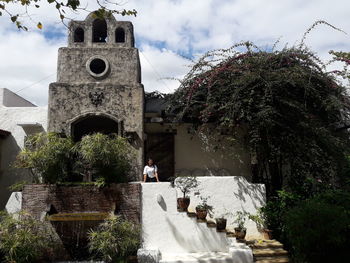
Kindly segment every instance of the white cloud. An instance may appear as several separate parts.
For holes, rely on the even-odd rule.
[[[350,0],[283,0],[163,0],[129,0],[122,8],[135,8],[138,12],[138,17],[116,17],[121,20],[131,20],[134,24],[134,28],[140,51],[146,56],[140,55],[142,64],[143,82],[146,91],[157,90],[169,92],[175,89],[178,85],[177,81],[159,80],[160,77],[182,77],[188,70],[188,61],[175,54],[196,54],[217,48],[226,48],[242,40],[250,40],[261,46],[271,45],[281,36],[281,47],[288,43],[292,45],[299,41],[307,28],[316,20],[323,19],[347,31],[350,27],[350,21],[347,14],[350,9]],[[65,46],[65,39],[48,40],[37,30],[33,29],[28,33],[15,31],[6,17],[0,17],[0,60],[7,63],[0,63],[0,87],[7,87],[15,91],[32,84],[54,72],[56,68],[57,50],[58,46]],[[330,57],[327,53],[330,49],[350,51],[349,35],[344,34],[323,26],[319,26],[309,34],[306,42],[325,59]],[[39,19],[44,25],[44,31],[66,32],[66,28],[60,24],[55,8],[46,4],[42,9],[32,10],[34,22]],[[49,82],[55,81],[54,76],[24,90],[20,94],[41,105],[47,104],[47,90]],[[90,0],[82,3],[87,3],[90,10],[96,8],[95,0]],[[86,15],[86,11],[76,15],[68,15],[82,20]],[[36,23],[28,21],[34,29]]]

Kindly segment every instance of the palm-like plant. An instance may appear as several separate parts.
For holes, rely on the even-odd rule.
[[[135,255],[140,245],[140,227],[126,220],[119,216],[112,215],[99,225],[96,230],[91,230],[88,234],[89,244],[89,248],[90,252],[94,254],[94,258],[104,260],[108,262],[113,262],[119,259],[125,258],[131,255]]]

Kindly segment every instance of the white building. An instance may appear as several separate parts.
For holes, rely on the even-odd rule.
[[[37,132],[46,131],[47,123],[47,107],[38,107],[30,102],[7,89],[0,88],[0,210],[4,209],[6,203],[10,195],[8,187],[18,181],[23,180],[30,181],[30,175],[28,171],[20,169],[13,169],[13,163],[19,151],[24,147],[24,143],[26,136]]]

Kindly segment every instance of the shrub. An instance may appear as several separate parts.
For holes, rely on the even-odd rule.
[[[43,258],[47,259],[47,253],[54,250],[56,246],[55,240],[53,234],[50,229],[37,220],[23,213],[14,217],[3,212],[0,216],[0,255],[3,254],[5,262],[14,262],[18,263],[27,262],[36,262]]]
[[[20,181],[19,181],[15,183],[8,187],[8,189],[12,192],[22,192],[25,185],[29,183],[30,182],[28,182],[24,180]]]
[[[350,194],[345,192],[334,191],[330,191],[325,193],[304,201],[298,206],[291,209],[286,213],[285,220],[285,230],[286,236],[290,244],[292,254],[296,262],[343,262],[347,255],[347,243],[350,239]]]
[[[105,220],[105,221],[98,226],[97,230],[91,230],[88,234],[89,244],[89,248],[90,252],[94,254],[94,259],[104,260],[108,262],[114,262],[121,259],[126,258],[131,255],[136,255],[137,250],[140,245],[140,228],[132,223],[123,219],[119,216],[113,215]]]
[[[110,136],[99,133],[85,136],[74,146],[74,150],[77,155],[77,164],[76,168],[83,174],[89,173],[93,179],[99,181],[100,184],[103,184],[102,180],[107,183],[119,182],[123,182],[127,181],[127,176],[130,172],[131,168],[131,163],[133,155],[133,149],[127,141],[126,139],[115,135]]]
[[[69,138],[62,138],[58,135],[54,133],[40,133],[29,137],[26,141],[25,147],[18,155],[15,163],[15,167],[20,168],[26,168],[31,170],[36,180],[45,183],[54,183],[67,181],[69,174],[69,162],[71,155],[71,150],[73,146],[73,141]]]
[[[183,198],[186,198],[188,194],[189,193],[199,185],[199,182],[198,182],[196,177],[192,176],[177,176],[171,183],[172,186],[177,188],[182,192],[183,196]]]
[[[285,215],[290,209],[294,207],[301,202],[301,197],[295,193],[284,191],[278,191],[277,197],[272,198],[267,202],[265,206],[261,208],[261,213],[264,215],[266,224],[269,229],[273,230],[273,237],[285,243],[288,247],[288,241],[285,237]]]

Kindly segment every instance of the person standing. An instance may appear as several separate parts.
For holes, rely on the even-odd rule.
[[[150,157],[147,162],[147,164],[144,168],[143,175],[143,182],[159,182],[158,173],[158,169],[154,162]]]

